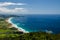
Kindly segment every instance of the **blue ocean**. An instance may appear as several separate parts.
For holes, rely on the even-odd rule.
[[[49,32],[49,31],[53,33],[60,33],[60,15],[20,15],[20,17],[14,17],[11,21],[19,27],[20,27],[30,32],[38,32],[42,31],[47,32],[45,31]]]

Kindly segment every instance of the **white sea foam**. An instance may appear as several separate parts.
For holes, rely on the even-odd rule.
[[[25,33],[29,33],[29,32],[22,28],[17,26],[16,24],[12,23],[12,21],[11,21],[13,17],[12,17],[8,19],[8,22],[12,24],[12,27],[14,27],[18,29],[20,31],[24,32]]]
[[[51,31],[45,30],[46,33],[54,33]]]

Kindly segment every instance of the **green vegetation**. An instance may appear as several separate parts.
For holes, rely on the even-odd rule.
[[[11,24],[10,24],[5,21],[7,19],[5,18],[0,18],[0,40],[60,40],[60,34],[51,34],[43,32],[38,32],[26,33],[19,32],[17,29],[13,27],[14,28],[8,28],[11,27]]]
[[[34,32],[36,33],[31,33],[19,34],[10,34],[8,35],[2,34],[0,37],[1,40],[60,40],[60,34],[50,34],[43,32]]]
[[[33,32],[35,33],[31,32],[33,33],[27,33],[19,36],[21,40],[60,40],[60,35],[58,34],[59,35],[55,34],[51,34],[43,32]]]
[[[2,17],[0,19],[0,37],[10,36],[11,35],[16,35],[13,33],[18,32],[20,32],[15,28],[8,28],[11,27],[11,23],[10,25],[9,23],[5,21],[7,19]]]

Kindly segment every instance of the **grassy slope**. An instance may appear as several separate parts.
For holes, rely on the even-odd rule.
[[[12,33],[17,31],[19,30],[13,30],[9,28],[8,27],[12,24],[10,24],[5,21],[7,19],[3,18],[0,18],[0,38],[9,37],[10,36],[14,37],[16,35]],[[16,36],[18,36],[17,33]]]
[[[0,38],[0,39],[5,40],[3,39],[10,40],[60,40],[60,34],[50,34],[42,32],[34,32],[36,33],[32,33],[20,34],[17,36],[17,34],[13,35],[15,34],[11,34],[7,37],[6,35],[4,38]]]

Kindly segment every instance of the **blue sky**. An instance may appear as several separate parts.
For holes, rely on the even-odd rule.
[[[13,13],[24,14],[60,14],[60,0],[0,0],[0,13],[8,13],[15,14]],[[10,3],[10,4],[9,5],[9,3]],[[3,9],[3,10],[2,11],[2,9]],[[5,10],[5,11],[4,12],[4,10]]]

